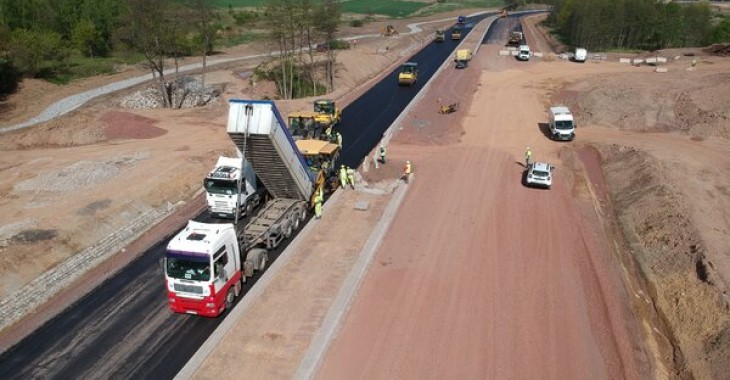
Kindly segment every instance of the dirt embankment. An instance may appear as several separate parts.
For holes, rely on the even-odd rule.
[[[728,62],[717,58],[707,58],[706,65],[695,71],[675,69],[665,76],[643,72],[602,75],[564,87],[553,96],[552,103],[567,103],[578,115],[579,139],[595,147],[600,153],[605,178],[619,225],[629,251],[624,257],[626,267],[637,265],[646,282],[654,305],[669,333],[668,338],[675,348],[674,357],[675,375],[681,378],[725,378],[730,370],[730,319],[727,286],[730,275],[727,256],[730,237],[730,214],[727,145],[730,134],[730,75],[714,64],[727,66]]]

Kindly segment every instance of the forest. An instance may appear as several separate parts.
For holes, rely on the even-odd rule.
[[[206,57],[222,47],[258,40],[268,40],[272,50],[285,51],[278,63],[264,73],[276,81],[282,97],[287,98],[317,94],[332,86],[338,47],[345,46],[336,40],[344,5],[338,0],[256,0],[253,8],[236,8],[222,0],[0,0],[0,97],[14,92],[23,77],[43,78],[55,83],[67,83],[76,78],[115,72],[120,64],[145,62],[151,70],[160,74],[160,84],[164,86],[164,68],[172,61],[195,55]],[[730,17],[713,11],[705,1],[685,4],[656,0],[511,0],[502,2],[507,8],[516,9],[528,3],[549,4],[551,11],[547,23],[564,43],[596,51],[613,49],[646,50],[703,45],[730,41]],[[312,48],[323,41],[328,47],[325,60],[315,59]],[[434,0],[432,6],[439,6],[451,2],[464,6],[474,6],[474,1]],[[322,78],[314,78],[320,69],[326,72]],[[391,11],[401,14],[400,7]]]

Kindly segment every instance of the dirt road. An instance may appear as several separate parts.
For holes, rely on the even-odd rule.
[[[539,83],[548,79],[564,62],[520,64],[510,58],[497,58],[498,45],[487,45],[469,70],[485,69],[482,73],[452,71],[435,86],[442,91],[425,99],[415,113],[420,121],[408,126],[395,138],[390,149],[398,159],[413,158],[417,177],[381,247],[337,339],[325,357],[318,379],[358,378],[644,378],[652,374],[651,356],[644,347],[638,322],[629,307],[631,301],[586,189],[573,185],[572,173],[557,160],[558,145],[545,138],[538,125],[545,119]],[[553,188],[549,191],[524,188],[521,183],[523,172],[522,155],[526,145],[531,145],[537,160],[547,160],[557,165]],[[475,92],[469,107],[463,107],[464,119],[433,116],[437,98]],[[439,133],[436,145],[427,133]]]

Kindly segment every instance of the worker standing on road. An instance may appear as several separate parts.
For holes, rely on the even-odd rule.
[[[348,167],[347,170],[347,180],[353,190],[355,189],[355,170],[351,168]]]
[[[527,168],[530,166],[533,154],[530,147],[529,146],[526,148],[525,155],[525,167]]]
[[[332,140],[332,126],[331,124],[326,128],[325,132],[325,136],[326,140],[331,142]]]
[[[318,195],[315,200],[314,211],[315,217],[316,219],[320,219],[321,218],[322,208],[322,198]]]
[[[340,149],[342,149],[342,135],[338,132],[336,132],[336,135],[337,143]]]
[[[385,146],[381,145],[380,148],[380,160],[382,164],[385,164],[386,162],[386,150]]]
[[[344,189],[346,187],[347,183],[347,172],[344,164],[342,165],[341,166],[339,172],[339,176],[341,187]]]
[[[405,183],[408,184],[409,182],[412,171],[412,167],[410,161],[406,161],[403,170],[403,174],[402,178],[403,178]]]

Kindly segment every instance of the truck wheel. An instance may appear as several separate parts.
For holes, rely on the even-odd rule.
[[[268,252],[263,252],[260,258],[259,269],[260,271],[264,271],[266,267],[268,260]]]
[[[299,228],[300,222],[300,215],[297,211],[297,213],[295,213],[293,223],[293,230],[297,230]]]
[[[292,224],[289,223],[285,228],[284,233],[284,235],[283,233],[285,239],[289,239],[291,237],[292,233]]]
[[[235,297],[234,288],[230,287],[226,295],[225,302],[225,309],[229,311],[232,307]]]
[[[242,282],[240,278],[234,285],[234,290],[235,288],[234,295],[236,297],[237,297],[241,294],[242,288]],[[244,280],[245,282],[245,276],[242,276]]]
[[[253,205],[251,201],[250,201],[246,203],[245,208],[245,212],[247,216],[250,216],[253,210]]]

